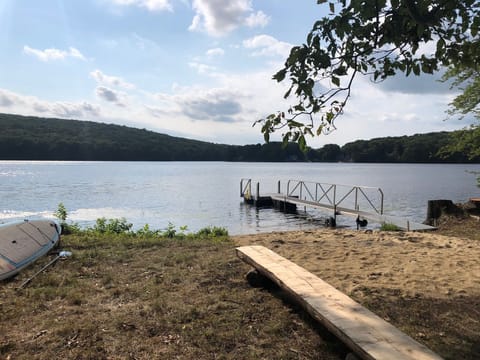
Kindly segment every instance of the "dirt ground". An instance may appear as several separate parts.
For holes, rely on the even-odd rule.
[[[271,233],[232,237],[228,240],[147,238],[83,234],[63,236],[62,248],[73,252],[72,258],[61,261],[34,279],[25,289],[17,290],[18,286],[55,256],[51,254],[25,270],[12,280],[0,283],[0,359],[344,359],[348,350],[277,289],[251,288],[245,279],[249,267],[235,256],[235,246],[247,244],[262,244],[304,267],[347,294],[446,359],[480,359],[480,222],[474,218],[445,220],[434,233],[362,231],[331,229]]]
[[[353,298],[446,358],[459,359],[480,359],[480,220],[471,218],[443,218],[439,223],[439,230],[431,232],[405,232],[359,231],[333,229],[323,229],[295,232],[283,232],[233,237],[238,245],[255,244],[264,245],[315,274],[335,287]]]

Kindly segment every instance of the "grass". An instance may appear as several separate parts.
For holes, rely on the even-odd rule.
[[[389,223],[382,223],[380,229],[380,231],[399,231],[401,230],[397,225]]]
[[[62,236],[62,248],[73,252],[73,256],[61,261],[34,279],[25,289],[16,290],[20,284],[50,260],[54,255],[46,256],[10,281],[0,283],[0,335],[0,359],[44,359],[49,358],[90,359],[344,359],[348,351],[338,341],[275,288],[267,290],[250,287],[244,277],[250,268],[234,256],[234,245],[226,236],[214,237],[212,229],[201,235],[169,238],[149,231],[137,235],[85,232]],[[365,288],[362,296],[355,299],[446,359],[480,359],[480,325],[479,299],[467,296],[442,299],[425,298],[420,295],[409,298],[389,289],[371,291]],[[449,235],[456,234],[473,240],[480,240],[477,220],[467,224],[454,222],[438,231]]]
[[[34,279],[25,289],[17,290],[18,285],[49,260],[47,256],[10,281],[0,285],[2,320],[0,324],[0,358],[23,359],[65,358],[70,359],[213,359],[254,359],[259,358],[304,359],[308,358],[337,359],[344,357],[345,350],[332,338],[319,336],[322,331],[305,315],[293,306],[287,306],[278,290],[268,291],[251,288],[245,280],[248,267],[235,257],[232,243],[226,239],[193,237],[178,239],[85,233],[63,236],[62,247],[73,252],[73,257],[61,261]]]

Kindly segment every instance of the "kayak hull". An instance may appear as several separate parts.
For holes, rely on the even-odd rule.
[[[48,220],[26,220],[19,222],[13,222],[0,225],[0,280],[6,279],[11,277],[46,254],[57,245],[60,239],[61,228],[59,224],[54,221]]]

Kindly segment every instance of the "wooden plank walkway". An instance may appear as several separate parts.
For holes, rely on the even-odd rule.
[[[422,231],[435,230],[436,228],[431,226],[411,221],[401,217],[368,212],[337,206],[336,211],[338,215],[344,215],[359,216],[361,217],[377,223],[386,223],[395,225],[401,229],[411,231]],[[329,204],[325,204],[313,201],[303,200],[293,197],[289,197],[282,194],[269,194],[272,200],[290,203],[293,204],[334,211],[334,206]]]
[[[408,336],[355,301],[308,271],[263,246],[244,246],[236,249],[238,257],[255,268],[262,274],[271,279],[301,304],[310,315],[321,323],[342,341],[362,359],[415,360],[437,360],[442,359],[426,347]]]

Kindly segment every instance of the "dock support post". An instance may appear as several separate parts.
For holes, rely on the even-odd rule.
[[[359,209],[358,202],[358,187],[355,187],[355,203],[354,207],[357,211]]]
[[[281,192],[281,182],[279,179],[277,186],[277,193],[280,194]]]
[[[257,182],[256,187],[256,199],[258,200],[260,197],[259,192],[260,194],[260,186],[259,182]]]

